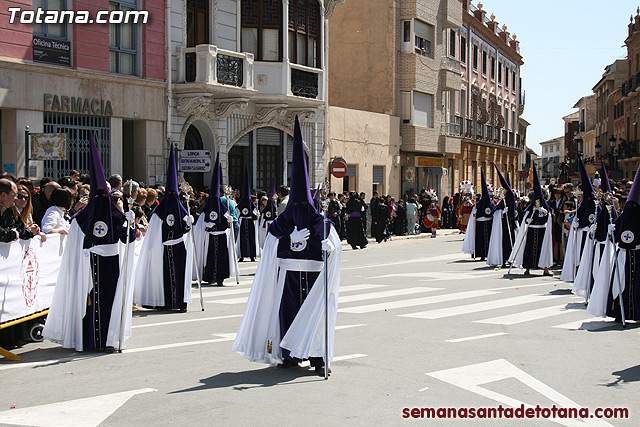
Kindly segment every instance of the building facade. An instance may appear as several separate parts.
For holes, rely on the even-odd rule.
[[[463,24],[456,37],[463,80],[462,90],[452,93],[449,102],[449,120],[454,119],[446,128],[448,133],[459,131],[462,136],[461,153],[456,160],[459,180],[468,179],[480,183],[480,170],[484,169],[488,181],[497,184],[498,180],[493,165],[497,165],[505,176],[510,176],[513,182],[519,168],[519,158],[526,145],[526,128],[528,124],[521,116],[524,110],[524,95],[519,69],[523,65],[516,34],[510,35],[505,24],[500,26],[492,13],[488,18],[481,2],[476,7],[469,1],[463,1]],[[453,43],[449,39],[449,52],[453,51]]]
[[[540,143],[541,149],[541,157],[540,155],[541,163],[539,173],[539,178],[545,180],[556,179],[560,174],[560,165],[565,161],[564,152],[564,135],[550,140],[544,141]]]
[[[600,146],[599,160],[606,163],[607,170],[615,181],[622,178],[622,173],[617,164],[617,146],[618,140],[615,136],[614,126],[616,106],[613,95],[615,90],[620,87],[622,83],[626,78],[626,72],[627,68],[625,59],[620,59],[605,67],[602,77],[593,88],[595,96],[596,107],[595,144]]]
[[[258,0],[178,1],[171,1],[171,100],[169,118],[170,139],[181,150],[208,150],[219,152],[226,182],[236,188],[241,187],[245,166],[249,167],[253,188],[269,190],[274,182],[278,185],[290,183],[293,125],[296,114],[300,118],[312,185],[323,182],[326,172],[326,162],[323,156],[327,122],[326,117],[327,82],[326,63],[326,45],[328,37],[328,20],[337,5],[345,0]],[[197,188],[208,185],[210,173],[185,173],[185,179]]]
[[[573,145],[572,150],[573,155],[571,159],[572,170],[577,178],[579,178],[580,172],[577,166],[577,156],[581,157],[586,167],[588,173],[592,176],[596,169],[594,165],[599,166],[596,154],[595,137],[595,130],[597,113],[595,93],[581,98],[577,102],[573,107],[578,109],[578,126],[577,131],[570,143]],[[602,147],[598,146],[598,151]]]
[[[165,1],[149,0],[144,3],[144,9],[148,14],[147,22],[112,24],[30,24],[10,23],[9,10],[0,10],[0,33],[3,37],[0,45],[0,112],[1,162],[4,170],[19,176],[29,176],[36,179],[46,176],[57,178],[69,174],[74,168],[82,173],[88,172],[89,130],[93,132],[101,154],[106,173],[114,172],[146,182],[164,173],[162,162],[166,115],[165,100]],[[67,160],[29,161],[29,171],[25,170],[25,160],[31,157],[25,145],[27,125],[30,133],[65,133],[67,137]],[[100,10],[124,14],[141,10],[141,2],[98,0],[92,2],[64,0],[39,2],[46,11],[75,12],[86,9],[93,18]],[[12,6],[29,12],[37,2],[22,0],[10,2]]]
[[[485,17],[485,12],[467,0],[410,0],[394,2],[354,0],[335,14],[330,45],[330,69],[329,102],[333,106],[395,116],[400,119],[400,144],[396,153],[389,147],[390,156],[384,171],[401,170],[400,188],[390,188],[392,194],[403,193],[410,189],[434,188],[442,196],[456,193],[461,180],[469,179],[479,183],[481,167],[485,169],[489,181],[497,181],[493,164],[498,165],[513,178],[519,166],[518,156],[523,150],[527,122],[521,119],[524,103],[521,94],[520,67],[523,63],[515,37],[510,37],[506,29],[498,30],[498,23]],[[361,156],[346,161],[361,170],[369,160]],[[358,68],[357,74],[352,71],[355,63]],[[387,34],[395,34],[395,39],[388,38]],[[362,191],[372,191],[367,186]]]
[[[621,115],[616,121],[620,121],[614,137],[618,137],[617,156],[618,164],[622,171],[622,177],[626,179],[633,179],[634,175],[640,164],[640,153],[639,149],[640,127],[639,119],[640,113],[640,61],[640,14],[636,13],[635,17],[631,16],[631,21],[628,25],[628,36],[625,42],[627,49],[627,71],[626,81],[621,84],[620,91],[621,98],[618,104]]]

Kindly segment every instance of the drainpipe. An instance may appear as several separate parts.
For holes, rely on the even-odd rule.
[[[171,0],[166,0],[165,7],[165,24],[166,62],[167,104],[166,136],[167,142],[167,147],[170,148],[171,137],[172,111],[172,80],[171,57],[171,39],[170,35],[171,25],[170,19],[171,15]]]

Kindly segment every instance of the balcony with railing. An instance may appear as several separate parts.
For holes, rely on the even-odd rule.
[[[195,47],[181,48],[181,53],[179,58],[178,83],[200,83],[254,90],[253,74],[254,66],[253,53],[241,53],[220,49],[213,45],[199,45]]]
[[[453,123],[449,122],[444,123],[441,132],[444,137],[461,137],[481,143],[521,149],[523,146],[521,135],[505,129],[498,128],[489,124],[479,123],[471,119],[466,119],[455,115]]]
[[[323,97],[323,70],[291,63],[287,60],[279,62],[255,61],[252,53],[242,53],[221,49],[214,45],[199,45],[194,47],[180,49],[178,76],[177,84],[194,85],[202,84],[202,90],[208,92],[215,91],[233,96],[254,96],[269,95],[312,99],[321,102]],[[194,91],[194,86],[183,86],[184,90]],[[299,100],[291,102],[303,104],[307,101]]]

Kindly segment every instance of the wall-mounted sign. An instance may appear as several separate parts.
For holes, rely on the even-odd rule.
[[[14,163],[6,163],[4,164],[3,165],[3,170],[8,173],[13,174],[15,173],[16,168],[16,164]]]
[[[183,150],[179,152],[180,157],[178,163],[178,169],[182,172],[211,172],[211,150]]]
[[[415,158],[417,168],[418,167],[440,167],[440,168],[444,167],[444,158],[431,157],[423,156],[416,156]]]
[[[71,45],[69,41],[65,41],[34,35],[32,40],[33,56],[33,61],[36,62],[67,66],[71,66],[70,56],[71,58]]]
[[[67,134],[55,134],[33,133],[29,135],[31,140],[30,160],[66,160],[67,148]]]
[[[110,100],[106,100],[95,98],[71,97],[63,95],[61,96],[54,94],[44,93],[44,110],[62,112],[111,116],[113,112]]]

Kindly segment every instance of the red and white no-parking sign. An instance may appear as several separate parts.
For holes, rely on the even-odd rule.
[[[339,159],[334,160],[331,166],[331,173],[334,177],[338,178],[342,178],[346,176],[347,174],[347,165],[345,161],[343,159],[339,158]]]

